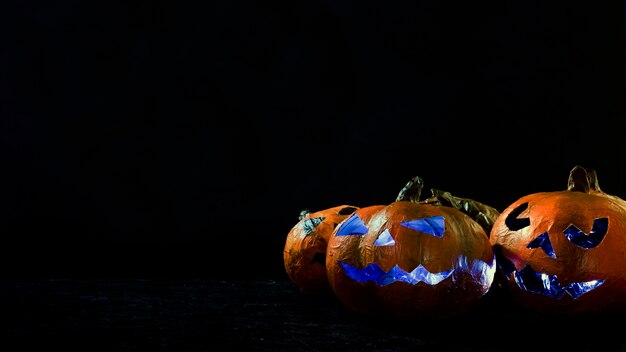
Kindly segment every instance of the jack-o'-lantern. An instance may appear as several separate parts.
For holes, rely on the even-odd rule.
[[[283,253],[284,265],[287,275],[300,291],[307,294],[330,293],[325,264],[327,242],[335,227],[344,219],[355,211],[357,207],[346,205],[342,205],[311,213],[307,210],[303,210],[300,215],[299,220],[290,230],[286,239]]]
[[[497,256],[498,270],[497,279],[516,301],[522,305],[547,313],[578,313],[626,309],[626,201],[616,196],[607,194],[600,189],[595,171],[576,166],[570,172],[567,189],[549,192],[541,192],[523,196],[505,209],[497,219],[490,234],[490,240]]]
[[[488,216],[483,212],[478,212],[488,229],[499,213],[495,209],[474,201],[447,195],[457,206],[466,205],[460,208],[444,205],[443,193],[433,190],[433,197],[419,202],[422,182],[418,176],[406,185],[394,202],[386,205],[374,205],[358,209],[335,229],[328,242],[326,264],[329,283],[335,294],[345,306],[359,313],[400,317],[421,316],[444,318],[463,312],[473,303],[487,293],[494,278],[495,258],[485,228],[461,209],[468,210],[478,204],[483,209],[489,209]]]

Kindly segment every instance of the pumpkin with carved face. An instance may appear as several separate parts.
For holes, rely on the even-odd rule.
[[[471,217],[458,209],[438,203],[416,201],[416,197],[405,197],[402,192],[395,201],[386,205],[375,205],[358,209],[335,229],[328,242],[326,265],[329,283],[334,293],[344,305],[356,312],[375,315],[447,317],[463,312],[490,289],[495,270],[495,257],[485,229]]]
[[[497,256],[498,270],[497,279],[519,304],[544,312],[555,313],[576,313],[602,311],[626,308],[626,201],[600,190],[595,171],[576,166],[571,170],[566,190],[534,193],[520,198],[504,210],[494,223],[489,237]]]
[[[287,275],[300,291],[306,294],[313,294],[330,292],[326,272],[325,264],[327,241],[338,223],[354,212],[358,208],[350,205],[342,205],[310,213],[307,209],[302,211],[298,221],[291,229],[288,234],[284,245],[283,258],[284,265]]]

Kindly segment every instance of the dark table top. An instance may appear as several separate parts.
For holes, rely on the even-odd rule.
[[[613,330],[625,325],[623,315],[600,315],[575,318],[542,317],[509,304],[498,295],[488,294],[481,303],[463,315],[443,320],[391,319],[367,317],[348,311],[333,296],[307,296],[300,293],[288,279],[138,278],[11,278],[1,280],[1,339],[15,350],[51,350],[55,348],[89,351],[157,351],[164,350],[187,351],[283,351],[565,351],[626,351],[626,336]]]

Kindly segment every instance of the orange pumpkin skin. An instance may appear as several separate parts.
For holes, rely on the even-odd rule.
[[[342,205],[311,213],[304,211],[299,221],[292,227],[287,236],[284,247],[283,256],[284,265],[287,275],[300,291],[306,294],[316,294],[330,291],[326,272],[325,261],[327,242],[335,227],[344,219],[355,211],[357,207],[346,205]]]
[[[568,190],[534,193],[520,198],[504,210],[494,223],[490,236],[490,240],[497,255],[497,278],[517,302],[524,306],[546,313],[577,313],[626,309],[626,202],[618,197],[602,192],[597,184],[595,172],[577,166],[571,171]],[[596,288],[586,292],[576,292],[576,288],[584,282]],[[580,230],[577,241],[570,236],[576,228]],[[602,223],[609,224],[604,230]]]
[[[357,216],[368,229],[364,235],[339,235],[342,227],[349,219],[344,220],[334,231],[328,242],[326,264],[329,283],[333,291],[340,301],[351,310],[366,314],[406,317],[421,315],[438,318],[448,317],[462,312],[489,290],[495,270],[494,255],[485,230],[469,216],[454,208],[407,201],[396,201],[388,205],[377,205],[358,209],[353,216]],[[477,259],[488,264],[481,274],[481,280],[457,268],[453,274],[436,284],[429,284],[425,282],[409,283],[405,281],[395,281],[381,285],[374,281],[359,282],[346,272],[346,263],[357,270],[374,265],[387,272],[395,266],[409,273],[421,265],[433,274],[453,270],[460,257],[471,263]],[[400,225],[405,221],[430,218],[443,216],[445,229],[441,238]],[[391,235],[396,244],[383,246],[376,246],[377,241],[385,231]]]

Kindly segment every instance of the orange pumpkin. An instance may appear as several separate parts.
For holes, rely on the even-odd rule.
[[[328,242],[326,264],[329,283],[334,293],[345,306],[359,313],[394,316],[414,316],[419,315],[441,318],[461,313],[489,290],[495,271],[494,255],[485,229],[469,215],[454,207],[442,205],[436,196],[420,203],[421,179],[415,177],[400,193],[394,202],[386,205],[375,205],[358,209],[334,230]],[[480,204],[495,214],[499,214],[496,210]],[[462,199],[451,197],[458,201]]]
[[[600,189],[595,171],[576,166],[570,172],[567,189],[549,192],[539,192],[522,197],[506,208],[496,220],[489,237],[497,256],[498,270],[497,279],[519,304],[544,312],[559,313],[575,313],[621,309],[626,308],[626,201],[604,192]]]
[[[283,252],[284,266],[289,278],[303,293],[310,294],[330,292],[326,272],[325,262],[327,242],[336,225],[355,211],[357,207],[346,205],[342,205],[311,213],[306,210],[302,211],[298,221],[288,233]]]

